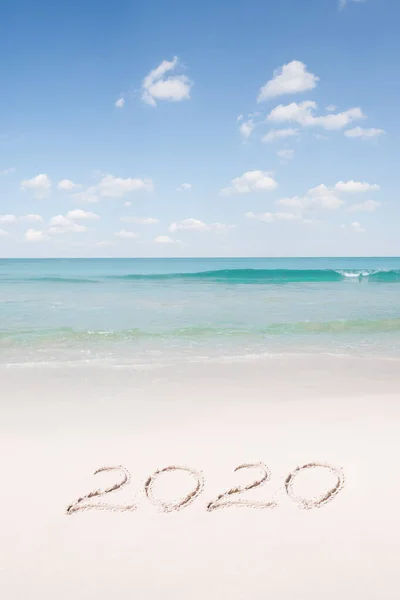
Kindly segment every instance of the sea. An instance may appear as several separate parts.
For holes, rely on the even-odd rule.
[[[151,259],[122,258],[118,259],[0,259],[0,363],[9,367],[78,364],[95,364],[142,369],[182,362],[249,361],[285,354],[319,354],[400,357],[400,258],[195,258]]]

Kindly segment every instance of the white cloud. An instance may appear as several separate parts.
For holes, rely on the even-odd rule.
[[[165,100],[178,102],[189,99],[192,83],[186,75],[176,75],[165,77],[166,73],[174,70],[178,64],[178,57],[174,57],[172,61],[168,61],[164,60],[159,66],[151,71],[144,79],[142,85],[142,101],[155,107],[157,105],[156,100]]]
[[[115,107],[118,108],[123,108],[123,107],[125,103],[125,99],[122,97],[120,97],[115,103]]]
[[[3,215],[0,215],[0,223],[6,224],[9,225],[17,224],[19,222],[23,221],[38,222],[42,222],[43,218],[39,215],[35,214],[29,214],[18,217],[12,214],[7,214]]]
[[[323,116],[313,117],[313,118],[310,124],[314,126],[320,126],[326,130],[336,130],[341,129],[346,126],[354,120],[365,118],[365,116],[362,111],[359,107],[355,107],[342,112],[333,114],[334,113]]]
[[[326,106],[326,111],[329,112],[333,112],[337,110],[337,109],[336,105],[332,104],[330,104]]]
[[[109,241],[103,240],[105,241],[100,241],[95,244],[96,246],[100,247],[104,247],[115,246],[116,244],[115,242]]]
[[[100,196],[109,197],[121,197],[127,193],[137,191],[142,189],[146,191],[153,191],[153,184],[150,179],[128,178],[121,178],[110,175],[105,175],[95,187]]]
[[[61,226],[59,227],[70,225],[71,221],[64,216],[60,214],[55,216],[51,218],[49,222],[50,226]]]
[[[383,135],[386,133],[383,129],[371,128],[363,128],[359,126],[352,129],[344,131],[344,134],[346,137],[355,138],[367,139]]]
[[[164,235],[159,235],[161,236],[157,236],[154,238],[154,242],[158,244],[181,244],[180,240],[174,240],[168,236]]]
[[[6,169],[0,170],[0,176],[9,174],[14,173],[16,169],[14,168],[8,168]]]
[[[80,185],[78,184],[73,183],[71,180],[67,179],[62,179],[64,180],[59,181],[57,187],[62,190],[65,191],[71,191],[75,189],[80,187]]]
[[[320,78],[307,71],[306,65],[300,61],[295,60],[274,71],[274,75],[272,79],[267,82],[260,90],[257,98],[257,102],[262,102],[270,98],[279,96],[285,94],[293,94],[310,90],[315,88]]]
[[[188,190],[192,188],[192,184],[187,183],[183,183],[175,189],[178,191],[183,191]]]
[[[295,196],[295,197],[284,198],[277,201],[277,204],[297,209],[299,211],[314,209],[331,210],[339,209],[345,202],[337,196],[335,190],[328,188],[326,185],[322,184],[313,188],[309,189],[306,195],[302,197]]]
[[[133,239],[138,237],[138,234],[134,232],[130,231],[127,231],[123,229],[113,235],[115,235],[117,237],[119,237],[125,239]]]
[[[240,125],[239,130],[240,133],[244,139],[248,139],[253,131],[255,126],[253,120],[249,119],[248,121],[244,122]]]
[[[267,121],[272,122],[277,122],[294,121],[304,126],[312,117],[312,111],[317,109],[317,104],[313,101],[306,100],[300,103],[294,102],[287,105],[280,104],[273,109],[271,111],[267,117]]]
[[[46,241],[48,238],[44,232],[40,230],[29,229],[24,233],[25,240],[31,242],[35,242]]]
[[[99,195],[98,197],[96,186],[90,186],[88,189],[81,192],[74,193],[72,196],[75,200],[82,202],[91,203],[95,203],[99,201]]]
[[[35,198],[42,198],[47,197],[51,188],[51,181],[47,174],[40,174],[30,179],[21,181],[20,188],[24,191],[29,190],[33,190]]]
[[[4,237],[8,236],[8,232],[2,229],[0,229],[0,237]]]
[[[337,196],[335,192],[323,184],[315,187],[308,190],[307,195],[310,200],[312,206],[328,210],[334,210],[340,208],[345,202]]]
[[[60,235],[68,233],[83,233],[87,231],[86,227],[82,225],[78,225],[70,219],[65,216],[60,214],[55,216],[50,219],[48,233],[51,235]]]
[[[293,159],[294,157],[294,150],[292,149],[284,149],[277,151],[277,153],[278,157],[282,159],[283,161],[287,161]]]
[[[378,208],[381,206],[381,202],[372,200],[368,200],[357,204],[351,205],[348,209],[349,212],[373,212]]]
[[[268,191],[276,189],[278,185],[271,175],[270,173],[259,170],[252,171],[247,171],[241,176],[232,180],[230,187],[224,188],[220,191],[221,195],[227,196],[235,194],[243,194],[258,191]]]
[[[183,231],[213,232],[222,232],[227,231],[234,228],[236,226],[219,223],[215,223],[207,224],[197,219],[192,218],[188,218],[179,222],[175,222],[170,225],[169,230],[170,232]]]
[[[357,233],[361,233],[367,231],[361,226],[360,222],[356,221],[354,222],[352,222],[351,225],[352,229]]]
[[[82,192],[74,193],[73,198],[79,201],[91,203],[98,202],[100,197],[115,197],[113,198],[123,197],[125,194],[142,190],[147,191],[153,191],[154,187],[151,179],[129,178],[122,178],[116,177],[110,174],[103,175],[99,183]]]
[[[159,219],[149,217],[147,218],[132,217],[126,216],[128,217],[122,217],[119,219],[123,222],[132,223],[143,225],[151,225],[159,223]]]
[[[288,128],[284,129],[272,130],[262,137],[262,141],[265,143],[272,142],[276,140],[285,138],[289,137],[298,136],[300,130],[292,128]]]
[[[66,217],[67,219],[72,220],[99,220],[100,217],[96,213],[85,211],[81,209],[74,209],[76,210],[71,210],[67,212]]]
[[[125,202],[124,202],[123,206],[125,207],[129,207],[133,204],[131,202],[127,201]]]
[[[292,213],[284,212],[278,212],[274,213],[270,212],[261,213],[257,214],[253,212],[248,212],[244,214],[246,218],[253,219],[261,221],[270,223],[278,221],[285,221],[287,222],[292,221],[296,221],[304,223],[311,223],[310,219],[303,219],[300,215]]]
[[[240,123],[239,128],[239,132],[244,140],[248,139],[254,130],[256,126],[254,119],[254,117],[257,117],[261,114],[257,112],[255,113],[250,113],[247,118],[247,120],[243,120],[243,115],[240,115],[240,120],[238,117],[238,123]]]
[[[379,190],[380,186],[376,184],[370,184],[366,182],[359,182],[352,180],[346,182],[340,181],[335,184],[335,189],[339,191],[346,192],[355,193],[371,191]]]
[[[364,118],[364,114],[362,113],[361,109],[357,107],[349,109],[340,113],[334,113],[321,116],[315,116],[315,112],[317,108],[317,104],[313,101],[308,100],[300,103],[293,102],[287,105],[279,105],[272,110],[267,117],[267,121],[275,123],[288,122],[295,122],[304,127],[313,126],[320,126],[327,130],[335,130],[340,129],[348,125],[354,120]]]
[[[11,214],[3,214],[5,215],[0,215],[0,223],[8,225],[16,224],[18,222],[18,218],[15,215]]]

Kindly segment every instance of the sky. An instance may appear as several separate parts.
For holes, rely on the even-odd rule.
[[[1,84],[0,105],[0,257],[333,256],[396,256],[400,254],[398,179],[400,79],[398,73],[400,4],[395,0],[203,0],[197,3],[180,0],[54,2],[5,0],[0,21]]]

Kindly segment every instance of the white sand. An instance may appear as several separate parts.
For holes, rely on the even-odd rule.
[[[131,371],[127,369],[76,368],[72,369],[1,369],[2,391],[0,415],[1,496],[0,525],[0,597],[5,600],[101,600],[119,598],[139,600],[223,600],[356,599],[399,599],[398,565],[400,536],[398,465],[400,450],[400,365],[397,361],[292,357],[245,364],[195,365],[177,370]],[[285,479],[297,466],[319,461],[344,470],[345,486],[326,506],[304,511],[285,493]],[[181,511],[164,512],[149,501],[144,492],[145,482],[153,472],[172,465],[183,465],[202,472],[205,489]],[[131,482],[121,490],[90,501],[137,506],[135,511],[88,510],[66,516],[65,507],[90,491],[115,484],[122,476],[115,472],[92,473],[101,466],[123,465],[131,474]],[[264,475],[261,469],[243,469],[233,473],[238,464],[264,462],[271,471],[271,480],[237,498],[255,502],[277,502],[276,508],[228,507],[207,512],[207,504],[229,488],[245,485]],[[149,493],[170,504],[194,490],[197,481],[186,472],[167,472],[154,482]],[[300,474],[292,489],[307,498],[324,494],[337,480],[324,468]]]

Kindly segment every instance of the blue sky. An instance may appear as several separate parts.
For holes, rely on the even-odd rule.
[[[398,149],[400,134],[398,111],[400,84],[398,73],[400,5],[394,0],[311,0],[182,2],[150,1],[142,3],[123,0],[56,3],[16,0],[3,3],[0,30],[2,89],[0,100],[0,256],[260,256],[399,255]]]

